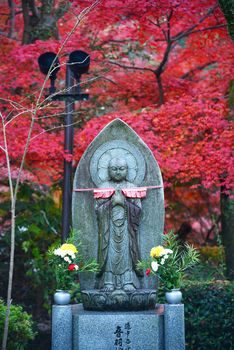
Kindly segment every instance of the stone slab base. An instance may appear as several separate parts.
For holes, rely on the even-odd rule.
[[[158,305],[157,309],[145,311],[128,311],[124,312],[116,311],[88,311],[84,310],[82,304],[74,305],[54,305],[52,311],[52,350],[185,350],[184,313],[184,304],[171,305],[167,304],[163,305]]]
[[[155,350],[159,350],[163,349],[163,315],[161,315],[155,311],[121,312],[104,312],[84,311],[81,304],[74,313],[73,326],[73,334],[74,338],[73,343],[73,350]]]

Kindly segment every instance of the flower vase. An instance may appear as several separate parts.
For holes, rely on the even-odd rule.
[[[70,303],[71,297],[70,293],[68,291],[60,290],[56,290],[56,292],[54,294],[54,300],[55,304],[60,305],[66,305]]]
[[[181,289],[173,289],[170,291],[166,292],[165,296],[166,298],[167,303],[170,304],[180,304],[182,299],[182,294],[180,290]]]

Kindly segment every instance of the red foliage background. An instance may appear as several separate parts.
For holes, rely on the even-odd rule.
[[[127,122],[142,138],[152,150],[162,170],[166,189],[168,221],[167,227],[174,226],[178,227],[182,221],[191,220],[197,221],[200,216],[211,222],[211,213],[218,213],[218,192],[221,186],[228,192],[233,186],[233,152],[232,147],[233,125],[228,108],[228,93],[229,83],[232,77],[233,57],[233,45],[228,35],[225,20],[215,0],[192,1],[166,0],[160,2],[135,0],[103,0],[86,17],[78,27],[63,50],[60,59],[61,64],[66,62],[68,53],[78,48],[90,53],[92,63],[89,74],[83,77],[82,90],[90,93],[91,98],[89,102],[77,103],[74,118],[75,128],[74,167],[88,145],[107,123],[117,117]],[[1,107],[2,117],[7,124],[7,133],[9,152],[12,166],[17,174],[31,118],[30,112],[35,106],[43,80],[37,65],[37,56],[46,51],[58,51],[62,43],[73,26],[80,11],[94,2],[87,0],[80,1],[72,0],[70,9],[59,22],[60,40],[37,41],[29,45],[21,45],[22,27],[22,14],[17,14],[14,40],[2,35],[8,31],[8,24],[3,18],[0,23],[1,29],[1,76],[0,95],[3,99]],[[72,156],[63,151],[63,103],[54,103],[47,105],[41,104],[38,111],[28,154],[23,178],[49,185],[62,178],[63,159],[72,160]],[[5,179],[6,173],[4,153],[0,151],[0,175]],[[160,99],[160,92],[156,75],[162,65],[162,71],[160,75],[164,104]],[[64,69],[60,70],[57,82],[58,88],[64,88]],[[0,7],[0,12],[9,13],[5,2]],[[0,133],[0,145],[3,145],[2,133]],[[62,1],[57,1],[56,6],[62,5]],[[180,211],[175,207],[180,203]]]

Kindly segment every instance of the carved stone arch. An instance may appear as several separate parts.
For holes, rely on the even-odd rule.
[[[105,177],[105,164],[108,164],[109,154],[122,153],[127,157],[130,164],[132,181],[136,185],[141,187],[148,186],[161,186],[161,188],[147,190],[147,195],[142,202],[142,211],[139,229],[139,244],[141,259],[147,259],[151,248],[156,245],[160,244],[164,228],[164,200],[163,183],[160,169],[151,151],[138,135],[124,122],[119,119],[115,119],[104,128],[89,146],[83,155],[77,167],[74,179],[74,189],[82,189],[97,188]],[[82,254],[87,258],[97,258],[98,254],[98,231],[93,194],[92,191],[74,192],[72,200],[72,214],[73,226],[75,233],[81,244]],[[95,289],[95,274],[81,274],[80,281],[82,290]],[[154,288],[155,280],[144,276],[141,281],[142,288]]]

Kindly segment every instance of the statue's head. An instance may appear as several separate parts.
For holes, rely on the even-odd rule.
[[[124,158],[120,158],[116,157],[110,160],[108,168],[109,178],[115,182],[120,182],[126,179],[128,171],[128,166],[125,159]]]

